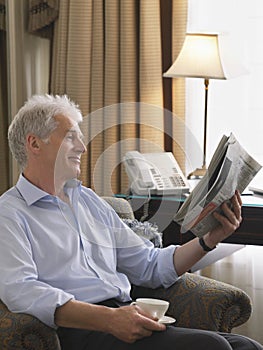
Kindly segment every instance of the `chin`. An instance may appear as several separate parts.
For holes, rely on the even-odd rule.
[[[69,168],[71,169],[65,169],[64,174],[64,178],[68,180],[73,179],[75,179],[79,177],[81,172],[79,168],[78,169],[74,168],[76,169]]]
[[[80,168],[76,168],[78,169],[74,169],[73,177],[75,178],[79,178],[81,172]]]

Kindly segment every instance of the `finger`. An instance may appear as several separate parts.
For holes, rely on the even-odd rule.
[[[242,201],[241,196],[239,192],[240,191],[236,191],[232,198],[231,197],[231,202],[237,206],[241,207],[242,205]]]
[[[239,203],[242,207],[242,200],[240,192],[237,190],[236,189],[235,194],[237,197]]]
[[[133,307],[135,307],[136,311],[141,315],[151,319],[152,320],[156,320],[156,318],[155,318],[150,314],[146,312],[141,308],[137,305],[136,304],[132,304]]]
[[[149,313],[145,311],[137,305],[135,305],[136,307],[136,311],[141,315],[147,318],[148,319],[152,320],[156,322],[158,321],[158,318],[155,316],[153,316]]]
[[[229,222],[230,223],[236,227],[238,227],[241,221],[241,210],[239,213],[239,210],[237,208],[232,210],[228,205],[227,203],[223,203],[222,208],[223,212],[225,216],[225,218],[221,218],[222,221],[226,224],[228,223],[224,220],[228,220]]]
[[[236,190],[236,195],[233,197],[232,202],[234,212],[236,216],[240,223],[242,220],[242,200],[239,192],[237,191]]]
[[[137,313],[141,315],[142,328],[152,331],[162,331],[166,329],[165,325],[161,323],[159,323],[157,318],[142,310],[138,305],[134,304],[131,306],[135,308]]]
[[[229,219],[226,215],[224,216],[216,212],[214,212],[214,216],[218,221],[221,225],[221,227],[224,231],[225,235],[227,235],[227,236],[232,233],[238,228],[240,224],[238,220],[236,219]]]
[[[232,199],[232,211],[238,220],[242,219],[241,218],[241,206],[236,196]]]

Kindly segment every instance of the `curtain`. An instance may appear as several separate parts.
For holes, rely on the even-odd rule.
[[[128,187],[126,174],[120,162],[127,150],[136,149],[142,152],[149,152],[164,150],[164,130],[161,21],[161,0],[147,0],[143,1],[133,0],[64,0],[59,2],[58,10],[59,14],[54,26],[52,64],[50,92],[56,94],[67,94],[73,100],[78,103],[84,116],[83,131],[87,141],[88,151],[82,162],[82,181],[87,185],[92,187],[99,195],[107,195],[126,191]],[[173,7],[181,6],[186,7],[187,0],[173,1]],[[182,24],[177,26],[181,36],[185,35],[185,29]],[[180,11],[175,13],[175,17],[180,15]],[[179,102],[184,104],[184,100],[179,98]]]
[[[10,119],[14,116],[27,97],[35,93],[40,93],[47,92],[45,83],[48,79],[44,76],[49,69],[45,63],[46,59],[48,46],[45,39],[36,38],[29,35],[24,31],[25,17],[29,19],[27,31],[43,37],[52,37],[52,24],[58,15],[58,0],[39,0],[19,1],[17,4],[10,1],[0,0],[0,162],[1,166],[0,183],[0,194],[6,190],[16,182],[19,171],[16,163],[9,155],[9,150],[7,136],[7,132]],[[8,69],[11,73],[8,80]],[[9,18],[6,17],[9,12]],[[5,31],[9,28],[9,32]],[[7,43],[9,39],[9,46]]]
[[[28,97],[36,93],[43,93],[48,91],[47,83],[49,76],[49,68],[48,64],[49,58],[49,40],[28,34],[26,27],[26,22],[28,18],[28,0],[9,0],[5,2],[0,0],[0,74],[0,148],[1,173],[0,178],[0,191],[2,192],[10,186],[16,183],[19,173],[19,169],[16,161],[9,154],[7,135],[8,124]],[[6,31],[3,30],[3,26],[6,22]]]
[[[0,185],[0,195],[8,188],[9,184],[9,164],[8,166],[9,158],[9,154],[7,138],[8,118],[8,108],[7,85],[7,57],[6,34],[6,9],[4,0],[0,0],[0,63],[0,162],[1,166]]]
[[[176,78],[172,80],[172,106],[173,120],[171,133],[172,133],[173,142],[173,146],[172,150],[178,162],[183,170],[185,169],[185,162],[186,158],[185,149],[185,79],[180,79]],[[173,6],[172,36],[172,51],[173,63],[178,55],[182,47],[185,38],[187,19],[188,9],[188,5],[187,1],[183,0],[176,0],[176,6]]]

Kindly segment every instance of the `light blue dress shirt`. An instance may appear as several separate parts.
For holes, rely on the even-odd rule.
[[[122,301],[129,301],[131,283],[155,288],[161,286],[168,287],[175,282],[178,277],[173,264],[173,257],[175,246],[159,249],[154,248],[151,242],[139,237],[122,221],[111,207],[91,190],[83,186],[76,180],[69,181],[65,189],[70,198],[71,205],[66,204],[57,197],[48,194],[32,184],[21,175],[16,185],[0,197],[0,298],[12,312],[22,312],[34,315],[49,326],[56,327],[54,321],[54,315],[56,308],[73,299],[91,303],[95,303],[111,298],[116,298]]]

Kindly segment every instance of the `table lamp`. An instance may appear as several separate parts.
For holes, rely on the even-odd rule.
[[[243,69],[237,63],[233,57],[229,43],[226,36],[221,34],[199,33],[187,33],[181,50],[177,58],[171,67],[162,75],[165,77],[183,77],[204,78],[205,94],[204,123],[203,152],[203,162],[202,167],[198,168],[188,175],[188,178],[199,178],[203,176],[207,170],[206,163],[206,152],[207,130],[207,115],[208,95],[209,79],[228,79],[241,74]]]

